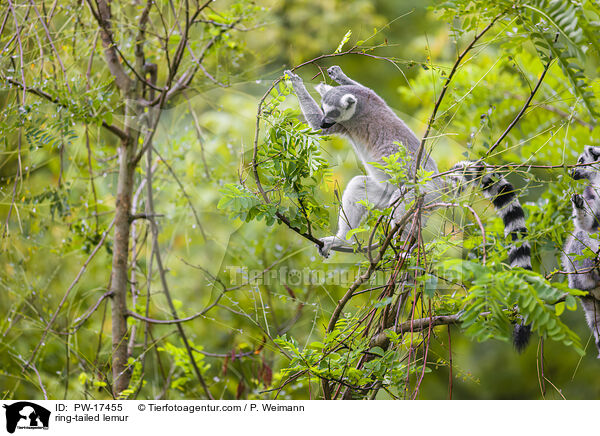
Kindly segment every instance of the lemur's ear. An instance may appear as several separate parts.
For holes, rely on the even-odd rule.
[[[346,109],[350,108],[353,104],[355,104],[357,100],[355,96],[351,94],[346,94],[344,95],[343,95],[340,101],[341,105]]]
[[[585,151],[587,151],[594,160],[598,160],[600,157],[600,147],[587,145],[586,147],[585,145]]]
[[[322,97],[333,88],[333,87],[324,83],[321,83],[317,85],[316,84],[315,89],[321,96]]]

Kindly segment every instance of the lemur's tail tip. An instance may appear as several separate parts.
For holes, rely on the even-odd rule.
[[[513,343],[515,348],[517,352],[522,353],[526,349],[531,337],[531,324],[516,324],[514,328],[513,335]]]

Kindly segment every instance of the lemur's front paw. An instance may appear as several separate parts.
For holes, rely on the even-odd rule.
[[[292,70],[285,70],[284,73],[284,75],[288,76],[291,81],[294,82],[301,81],[302,79],[296,74],[292,72],[290,71]]]
[[[572,203],[575,208],[582,209],[584,208],[584,198],[579,194],[573,194],[571,198]]]
[[[322,248],[317,245],[318,251],[319,249],[319,254],[325,258],[329,257],[331,250],[334,248],[346,246],[352,246],[344,240],[337,236],[331,236],[327,237],[319,239],[323,244]]]
[[[340,80],[344,75],[340,67],[336,65],[329,68],[328,68],[327,72],[330,78],[337,82],[339,78]]]
[[[329,237],[321,238],[320,241],[323,242],[323,246],[316,245],[318,249],[320,255],[325,258],[328,258],[335,241],[335,236],[331,236]]]

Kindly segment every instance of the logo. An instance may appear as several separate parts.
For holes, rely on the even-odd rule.
[[[31,402],[22,401],[11,404],[13,405],[2,405],[6,410],[6,428],[9,433],[14,433],[16,428],[23,429],[48,429],[50,416],[51,412],[43,407]]]

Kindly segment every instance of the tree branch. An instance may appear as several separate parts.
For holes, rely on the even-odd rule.
[[[68,105],[62,102],[57,98],[39,89],[26,86],[24,83],[21,83],[11,78],[3,77],[3,80],[18,87],[22,89],[26,92],[37,96],[57,105],[58,106],[63,108],[68,109]],[[126,140],[128,136],[125,132],[119,128],[115,126],[102,121],[102,126],[109,131],[117,136],[122,140]]]
[[[386,333],[391,330],[397,334],[403,334],[409,332],[420,331],[442,325],[453,325],[461,322],[457,313],[453,315],[448,315],[436,316],[406,321],[400,324],[396,328],[385,330],[373,337],[370,342],[370,347],[380,347],[384,349],[389,345],[389,338]]]
[[[466,55],[480,38],[491,29],[494,24],[506,13],[503,11],[494,17],[494,18],[481,32],[477,34],[468,46],[461,53],[456,60],[444,84],[441,92],[436,102],[432,113],[429,119],[426,130],[419,147],[415,163],[415,170],[414,179],[416,179],[417,172],[420,166],[423,151],[431,129],[436,117],[437,113],[452,79],[457,71],[460,64]]]
[[[75,278],[65,293],[58,307],[50,320],[47,324],[43,332],[40,340],[34,349],[28,361],[24,365],[23,370],[26,370],[34,360],[39,349],[44,342],[47,334],[65,303],[71,291],[78,282],[87,268],[89,264],[99,250],[103,245],[106,238],[115,223],[115,218],[103,233],[100,240],[83,265]]]
[[[86,0],[92,13],[100,26],[100,35],[104,48],[105,58],[110,71],[114,78],[117,86],[123,93],[124,95],[128,94],[133,83],[132,79],[125,72],[120,62],[113,36],[111,26],[111,12],[110,7],[105,0],[96,0],[98,11],[94,10],[91,0]]]
[[[544,79],[547,72],[553,60],[553,57],[550,57],[547,62],[541,75],[536,85],[530,94],[524,105],[516,116],[503,133],[487,151],[484,156],[481,160],[490,155],[493,150],[500,144],[512,129],[518,122],[525,112],[529,106]],[[558,33],[556,37],[558,38]]]

